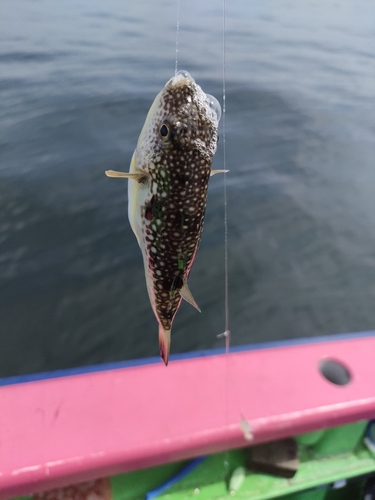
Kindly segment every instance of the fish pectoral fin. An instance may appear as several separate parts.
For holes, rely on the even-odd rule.
[[[170,351],[171,335],[171,329],[167,330],[160,324],[159,325],[159,347],[160,355],[166,366],[168,365],[169,355]]]
[[[222,173],[227,173],[230,171],[228,170],[211,170],[210,176],[217,175],[215,174]]]
[[[186,281],[185,280],[183,286],[179,291],[179,292],[182,298],[194,307],[200,312],[202,312],[201,311],[194,298],[190,290]]]
[[[118,171],[108,170],[104,172],[108,177],[117,178],[126,178],[134,180],[138,182],[143,182],[147,176],[143,172],[135,173],[120,172]]]

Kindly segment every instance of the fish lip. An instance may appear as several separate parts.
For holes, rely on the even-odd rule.
[[[193,77],[192,77],[188,71],[185,70],[181,70],[177,72],[176,73],[174,77],[176,79],[177,79],[181,77],[185,79],[187,79],[195,83],[195,81]]]
[[[167,82],[166,86],[177,87],[185,85],[196,86],[198,86],[197,85],[194,79],[190,74],[190,73],[184,70],[180,70]]]

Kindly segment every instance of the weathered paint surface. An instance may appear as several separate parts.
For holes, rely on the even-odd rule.
[[[362,336],[314,343],[258,349],[186,359],[172,363],[167,370],[159,363],[31,382],[0,387],[0,500],[35,491],[46,490],[66,484],[88,480],[216,452],[224,449],[242,447],[365,419],[373,419],[375,415],[375,396],[374,392],[375,368],[373,357],[375,350],[375,332]],[[319,363],[328,357],[345,364],[351,375],[350,383],[344,386],[328,382],[319,371]],[[244,418],[248,423],[252,438],[250,442],[245,438],[241,423]],[[329,443],[324,439],[324,451]]]

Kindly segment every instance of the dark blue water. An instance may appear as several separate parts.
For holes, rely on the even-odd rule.
[[[0,377],[158,354],[157,327],[147,296],[140,252],[128,222],[126,181],[105,178],[104,169],[127,170],[145,116],[153,98],[175,71],[176,1],[152,0],[141,2],[92,1],[2,0],[0,22]],[[227,2],[227,136],[230,323],[233,344],[373,329],[375,324],[375,11],[373,1],[237,1]],[[216,175],[211,181],[206,221],[202,242],[189,282],[202,314],[184,302],[177,315],[172,336],[172,353],[220,346],[223,342],[215,337],[224,329],[223,179]],[[222,98],[222,32],[221,1],[180,1],[179,69],[187,69],[206,92]],[[222,168],[222,150],[219,146],[214,168]]]

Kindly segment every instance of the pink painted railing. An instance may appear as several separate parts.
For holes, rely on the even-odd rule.
[[[48,489],[86,480],[241,446],[268,441],[317,429],[375,417],[375,335],[350,339],[247,351],[175,361],[171,361],[168,367],[160,363],[43,380],[0,387],[0,499]],[[347,385],[336,385],[326,380],[317,368],[328,357],[345,365],[352,378]]]

